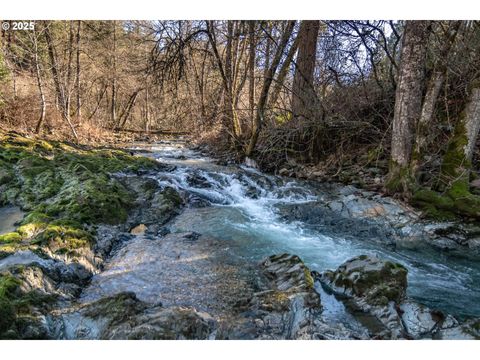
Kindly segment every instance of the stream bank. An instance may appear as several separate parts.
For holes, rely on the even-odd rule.
[[[480,272],[475,258],[473,237],[466,242],[448,238],[453,231],[444,231],[457,224],[429,224],[420,220],[416,213],[390,199],[364,193],[356,188],[313,184],[263,174],[252,168],[220,165],[187,147],[181,141],[146,145],[136,144],[132,150],[143,156],[132,156],[127,152],[92,152],[88,149],[69,148],[71,158],[63,163],[58,187],[49,194],[26,203],[21,193],[29,185],[22,159],[9,160],[7,169],[22,181],[2,187],[5,193],[20,189],[7,202],[20,205],[28,214],[22,222],[32,220],[34,210],[48,209],[36,231],[29,234],[17,227],[18,240],[2,242],[3,258],[0,263],[6,303],[10,304],[9,321],[2,325],[2,338],[112,339],[116,338],[171,339],[277,339],[476,338],[478,323],[470,319],[479,316],[477,280]],[[51,165],[59,165],[55,149],[10,134],[4,143],[22,143],[22,151],[40,149],[41,155],[32,183],[48,173]],[[384,262],[405,268],[404,277],[392,276]],[[55,222],[68,217],[78,220],[73,230]],[[117,190],[94,201],[92,190]],[[354,283],[361,274],[373,274],[374,282]],[[86,207],[81,220],[71,208],[75,203]],[[352,272],[347,260],[366,254]],[[60,197],[71,194],[74,203],[58,204]],[[72,186],[71,172],[83,179]],[[105,206],[110,198],[116,201],[111,208]],[[50,210],[51,203],[57,203],[56,212]]]

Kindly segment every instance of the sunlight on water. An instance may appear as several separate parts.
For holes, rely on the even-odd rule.
[[[186,150],[179,147],[165,147],[159,146],[152,149],[157,160],[177,165],[176,171],[160,173],[155,177],[160,185],[173,187],[206,201],[210,206],[187,210],[177,218],[171,227],[173,231],[194,231],[216,237],[227,242],[232,255],[253,261],[258,261],[272,253],[287,252],[299,255],[310,268],[319,271],[335,268],[348,259],[361,254],[375,254],[382,258],[398,262],[409,268],[409,295],[430,306],[442,309],[458,315],[480,315],[480,266],[473,262],[458,258],[450,258],[430,249],[418,250],[393,250],[365,239],[357,239],[353,233],[348,239],[334,234],[322,234],[310,229],[300,222],[287,223],[278,215],[277,206],[282,205],[307,203],[316,199],[315,192],[302,184],[263,174],[257,170],[245,167],[221,167],[190,150]]]

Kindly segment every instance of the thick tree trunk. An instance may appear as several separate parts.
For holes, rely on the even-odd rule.
[[[409,169],[413,146],[414,132],[422,111],[422,90],[424,82],[424,72],[429,25],[429,21],[406,21],[401,52],[401,60],[398,83],[396,93],[391,145],[391,159],[388,180],[386,186],[391,193],[401,193],[408,198],[412,185],[412,178]]]
[[[310,119],[315,116],[315,94],[313,86],[313,80],[316,58],[317,41],[320,23],[316,20],[312,21],[306,20],[300,24],[299,37],[298,54],[296,62],[296,69],[293,82],[292,109],[293,117]]]
[[[423,104],[420,117],[416,127],[416,134],[410,168],[412,176],[416,178],[423,156],[424,151],[428,143],[428,129],[432,122],[435,108],[437,100],[445,79],[445,72],[441,71],[437,71],[432,76],[428,85]]]

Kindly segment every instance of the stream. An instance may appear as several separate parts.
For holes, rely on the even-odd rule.
[[[287,221],[280,214],[279,208],[292,205],[301,206],[317,200],[323,190],[308,183],[265,174],[255,169],[242,166],[222,166],[215,164],[213,160],[187,148],[182,143],[167,142],[153,145],[139,145],[132,148],[165,163],[175,165],[175,171],[158,172],[154,177],[160,185],[172,187],[188,195],[190,204],[169,226],[171,232],[195,232],[213,237],[224,242],[229,256],[248,263],[254,263],[271,254],[287,252],[299,255],[309,268],[319,272],[336,268],[345,261],[360,254],[374,255],[403,264],[408,270],[408,296],[430,307],[445,311],[459,317],[480,316],[480,263],[433,249],[427,246],[414,248],[393,248],[352,233],[350,237],[330,231],[324,233],[300,221]],[[337,305],[332,305],[333,315]]]

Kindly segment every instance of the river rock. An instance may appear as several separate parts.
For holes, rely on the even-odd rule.
[[[439,311],[434,311],[425,306],[412,301],[406,301],[399,306],[399,312],[401,315],[401,319],[406,332],[414,339],[428,338],[429,339],[436,338],[438,334],[445,330],[457,327],[459,324],[457,320],[450,315],[446,315]]]
[[[256,339],[308,339],[319,338],[316,321],[321,310],[320,296],[313,288],[313,279],[309,270],[298,256],[287,254],[269,256],[259,265],[266,280],[261,287],[261,291],[254,294],[241,317],[245,316],[244,322],[240,321],[227,331],[227,335],[223,334],[223,338]]]
[[[320,280],[329,287],[336,293],[351,299],[352,305],[360,310],[373,316],[382,324],[384,329],[372,335],[382,338],[399,338],[404,337],[404,332],[400,317],[397,312],[396,307],[405,299],[407,284],[407,271],[402,265],[382,260],[373,256],[362,255],[351,259],[344,263],[336,271],[327,271],[321,274]]]
[[[278,173],[281,176],[287,176],[287,175],[289,172],[290,171],[286,168],[281,168]]]
[[[136,176],[120,175],[116,177],[123,185],[136,194],[135,207],[131,210],[127,224],[127,229],[131,229],[141,224],[148,226],[155,224],[162,225],[176,215],[183,204],[183,200],[178,192],[171,187],[166,187],[162,188],[156,180],[146,176]]]
[[[130,230],[130,233],[134,235],[143,235],[146,231],[149,228],[146,225],[142,224],[140,224]]]
[[[163,308],[161,304],[151,305],[138,300],[133,292],[124,292],[111,297],[105,298],[88,305],[80,311],[82,315],[95,320],[101,329],[97,335],[101,339],[207,339],[212,335],[215,328],[215,322],[207,313],[199,312],[192,308],[180,307]]]
[[[385,261],[373,256],[362,255],[351,259],[344,263],[335,271],[328,271],[322,274],[322,280],[328,284],[333,289],[338,292],[348,296],[353,296],[364,299],[366,303],[373,305],[386,305],[390,300],[399,303],[405,297],[407,284],[407,269],[401,265],[393,263],[389,261]]]
[[[458,326],[450,327],[443,329],[439,332],[439,339],[450,340],[480,340],[480,319],[471,319]]]

